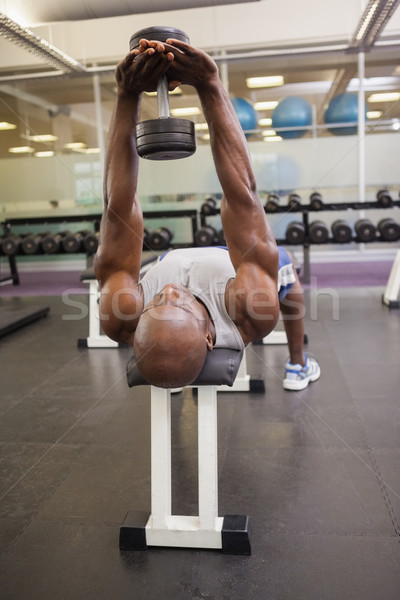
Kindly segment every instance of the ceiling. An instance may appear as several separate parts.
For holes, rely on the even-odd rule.
[[[66,142],[83,141],[88,147],[98,146],[97,123],[94,106],[94,98],[97,89],[102,99],[104,133],[105,133],[115,97],[114,70],[115,60],[102,64],[86,73],[76,73],[61,76],[47,70],[24,69],[14,70],[0,69],[0,122],[6,121],[17,124],[16,130],[0,131],[0,158],[10,158],[9,148],[27,143],[37,150],[54,149],[61,152]],[[223,61],[220,55],[214,56],[220,67],[230,95],[245,98],[253,102],[272,99],[278,101],[289,95],[303,96],[314,106],[319,126],[318,135],[328,135],[322,126],[324,110],[332,96],[345,91],[357,91],[356,85],[350,83],[358,74],[358,53],[349,51],[348,40],[336,40],[335,49],[325,44],[287,48],[241,48],[239,54],[228,48]],[[384,45],[370,45],[365,54],[366,100],[371,86],[375,91],[382,87],[391,91],[400,91],[400,40],[390,40]],[[400,101],[393,103],[376,104],[371,108],[382,111],[382,118],[374,124],[375,132],[390,127],[394,119],[400,119]],[[246,87],[246,78],[250,76],[282,74],[286,82],[282,87],[250,90]],[[171,96],[171,107],[200,105],[191,87],[183,86],[181,96]],[[157,117],[157,98],[145,97],[142,104],[142,120]],[[34,134],[53,133],[58,139],[54,142],[43,143],[27,141],[27,136]],[[146,0],[146,12],[151,6],[159,10],[159,3]],[[91,2],[77,3],[72,2],[71,6],[89,7]],[[36,12],[47,4],[36,1],[34,6]],[[209,5],[218,3],[198,1],[192,5]],[[260,117],[271,116],[271,111],[260,113]],[[163,6],[167,7],[174,2],[166,2]],[[203,121],[201,116],[192,120]]]

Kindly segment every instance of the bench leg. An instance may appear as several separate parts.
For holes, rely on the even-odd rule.
[[[400,290],[400,249],[396,254],[395,260],[394,260],[389,277],[385,291],[382,297],[382,302],[391,308],[399,308],[400,306],[399,294]]]
[[[198,391],[198,459],[199,491],[199,516],[171,515],[171,394],[169,390],[151,387],[151,471],[152,485],[151,500],[152,506],[151,514],[134,512],[128,513],[120,531],[120,548],[124,550],[136,550],[145,549],[149,546],[184,547],[190,548],[219,549],[225,553],[249,555],[251,552],[247,516],[229,515],[223,518],[218,516],[218,450],[217,427],[217,393],[216,386],[199,386]]]

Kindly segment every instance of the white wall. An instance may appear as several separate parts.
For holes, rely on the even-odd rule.
[[[358,136],[331,137],[284,140],[276,143],[250,142],[249,146],[259,189],[264,193],[274,190],[301,191],[304,195],[315,189],[323,190],[331,196],[330,201],[356,201],[358,181]],[[30,209],[39,210],[48,208],[50,199],[57,199],[64,208],[80,207],[86,203],[101,206],[101,167],[98,157],[83,157],[79,155],[62,155],[44,159],[31,157],[0,160],[0,178],[2,182],[2,192],[0,200],[0,214],[18,212]],[[209,146],[199,146],[192,157],[176,161],[151,161],[140,159],[139,194],[144,198],[154,195],[195,194],[209,194],[221,192]],[[398,161],[400,154],[400,133],[381,134],[366,136],[366,184],[370,194],[382,187],[400,187]],[[371,196],[367,194],[367,200],[373,200]]]

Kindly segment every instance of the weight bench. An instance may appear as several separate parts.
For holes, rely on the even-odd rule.
[[[391,270],[385,291],[382,297],[382,302],[390,308],[400,308],[400,299],[399,295],[400,289],[400,249],[396,254]]]
[[[151,546],[199,548],[204,549],[218,549],[227,554],[251,555],[249,535],[249,517],[242,515],[227,515],[221,518],[218,514],[218,465],[217,416],[217,386],[232,386],[240,365],[243,352],[235,350],[217,348],[208,354],[203,370],[191,387],[198,389],[198,516],[171,515],[171,390],[151,386],[151,512],[133,511],[127,513],[120,529],[119,546],[121,550],[144,550]],[[127,364],[128,387],[148,384],[138,371],[134,357]]]

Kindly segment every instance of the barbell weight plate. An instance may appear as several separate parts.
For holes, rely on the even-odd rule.
[[[138,123],[136,127],[136,137],[139,138],[143,136],[158,134],[179,133],[195,136],[195,126],[193,122],[187,119],[171,118],[160,118],[156,119],[151,119]]]
[[[138,154],[143,158],[154,160],[170,160],[188,157],[192,155],[196,150],[196,146],[195,127],[193,122],[185,119],[169,119],[161,118],[159,119],[149,120],[138,124],[136,130],[136,142]]]
[[[146,143],[137,144],[137,150],[140,157],[151,160],[171,160],[185,158],[193,155],[195,150],[191,141],[185,141],[177,137],[174,141],[169,141]]]
[[[177,39],[186,43],[190,43],[190,40],[186,33],[179,29],[171,27],[154,26],[146,28],[140,30],[131,36],[129,46],[131,51],[132,50],[138,47],[141,39],[156,40],[164,43],[167,39],[172,38]]]

